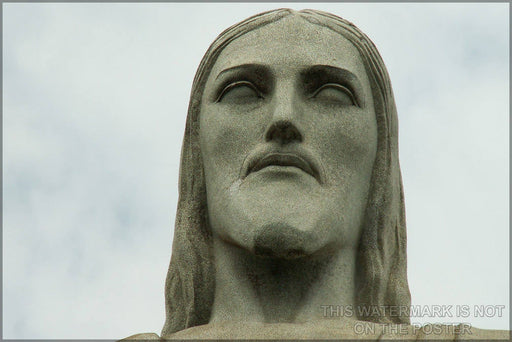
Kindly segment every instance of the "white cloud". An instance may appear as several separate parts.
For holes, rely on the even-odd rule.
[[[414,304],[508,304],[508,133],[508,6],[504,4],[100,4],[4,4],[4,142],[4,247],[4,338],[119,338],[142,331],[160,332],[164,317],[163,286],[169,260],[177,192],[178,166],[188,98],[195,69],[209,44],[223,29],[257,12],[279,7],[312,8],[330,11],[354,22],[377,44],[391,74],[400,118],[401,162],[405,188],[409,243],[409,278]],[[509,316],[469,320],[479,327],[507,329]]]

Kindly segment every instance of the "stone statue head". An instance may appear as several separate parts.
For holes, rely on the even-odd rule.
[[[259,257],[293,259],[343,248],[354,248],[357,254],[355,284],[357,305],[408,306],[410,302],[406,268],[406,235],[403,191],[398,158],[398,134],[397,115],[390,80],[382,59],[373,43],[353,24],[332,14],[313,10],[298,11],[279,9],[254,16],[225,30],[212,44],[201,61],[193,83],[182,150],[179,186],[179,197],[171,261],[165,288],[167,318],[161,336],[209,322],[215,290],[213,239],[217,236]],[[384,323],[409,323],[409,316],[360,316],[359,319]],[[280,166],[294,166],[283,171]]]

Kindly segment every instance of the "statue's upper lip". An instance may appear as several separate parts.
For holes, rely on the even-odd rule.
[[[243,176],[244,178],[251,173],[256,172],[268,166],[287,166],[296,167],[309,174],[320,182],[322,178],[320,172],[320,168],[314,158],[305,153],[287,152],[271,152],[258,153],[252,158],[248,158]]]

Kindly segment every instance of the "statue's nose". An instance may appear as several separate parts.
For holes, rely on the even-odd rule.
[[[272,141],[277,142],[280,144],[286,144],[294,142],[303,142],[303,136],[297,122],[300,121],[302,116],[302,108],[300,104],[300,99],[297,95],[294,82],[288,80],[276,87],[277,91],[272,101],[272,111],[271,122],[270,122],[265,135],[265,140],[268,142]]]
[[[280,120],[273,123],[272,124],[267,131],[265,139],[268,142],[275,141],[281,144],[287,144],[293,142],[302,142],[303,138],[302,135],[295,125],[289,120]]]

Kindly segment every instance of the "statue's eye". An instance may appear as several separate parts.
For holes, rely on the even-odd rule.
[[[356,100],[352,92],[347,88],[339,84],[335,83],[328,83],[323,85],[314,92],[312,96],[315,100],[324,101],[349,106],[354,105],[358,105]]]
[[[221,92],[216,102],[226,102],[230,103],[241,104],[253,102],[263,98],[261,93],[254,84],[248,81],[237,81],[226,86]]]

